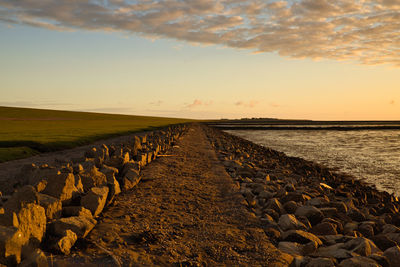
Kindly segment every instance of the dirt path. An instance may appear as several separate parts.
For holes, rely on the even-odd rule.
[[[152,266],[156,265],[193,266],[203,265],[210,266],[232,265],[271,266],[279,253],[269,241],[261,227],[260,221],[248,212],[242,202],[244,201],[237,188],[220,163],[200,126],[195,126],[178,142],[178,146],[168,151],[169,157],[162,157],[155,161],[144,170],[142,180],[136,188],[119,196],[114,204],[104,212],[98,224],[88,237],[86,246],[68,257],[67,261],[75,265],[79,263],[87,265],[91,264],[104,266],[117,265],[117,260],[124,266]]]

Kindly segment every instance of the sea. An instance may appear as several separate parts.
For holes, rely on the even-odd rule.
[[[338,171],[347,173],[374,185],[380,190],[384,190],[397,196],[400,196],[400,130],[383,130],[379,129],[361,130],[303,130],[289,129],[291,130],[225,130],[231,134],[236,135],[258,144],[284,153],[289,156],[300,157],[308,160],[317,162]]]

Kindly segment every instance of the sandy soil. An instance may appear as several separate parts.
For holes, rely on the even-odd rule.
[[[98,224],[85,240],[67,257],[57,256],[56,262],[64,261],[67,265],[126,266],[225,266],[271,266],[275,263],[279,266],[285,266],[276,261],[280,254],[270,242],[262,229],[261,222],[246,209],[244,200],[232,178],[227,174],[208,141],[201,126],[194,126],[167,154],[171,156],[160,157],[142,171],[142,180],[133,190],[119,195],[114,203],[103,212]]]

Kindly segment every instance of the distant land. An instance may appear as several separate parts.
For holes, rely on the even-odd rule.
[[[400,129],[400,121],[378,121],[374,120],[358,121],[355,120],[351,121],[324,121],[304,120],[288,119],[266,118],[244,118],[235,120],[227,119],[220,119],[222,120],[208,122],[208,125],[224,130],[341,130],[345,131],[352,130],[395,130]]]
[[[8,107],[0,106],[0,121],[2,126],[0,128],[0,162],[27,157],[40,153],[70,148],[91,143],[98,140],[132,133],[140,131],[152,130],[169,125],[194,121],[189,119],[123,115],[83,112],[64,111],[40,109]]]

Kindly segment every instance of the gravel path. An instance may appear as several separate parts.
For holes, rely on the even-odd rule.
[[[131,191],[119,195],[114,203],[103,212],[98,224],[81,245],[69,256],[64,259],[66,263],[73,264],[112,266],[152,266],[156,265],[167,266],[200,266],[242,265],[251,266],[285,266],[284,256],[270,242],[262,229],[260,221],[246,209],[238,186],[226,172],[206,137],[201,126],[195,126],[167,153],[169,156],[160,157],[143,170],[141,182]]]

